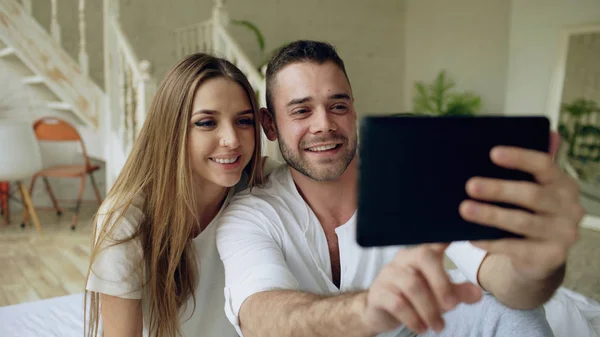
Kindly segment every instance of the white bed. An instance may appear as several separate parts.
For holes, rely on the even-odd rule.
[[[83,294],[76,294],[67,296],[3,307],[0,307],[0,337],[83,337]],[[596,302],[568,289],[561,288],[552,299],[545,306],[547,316],[556,337],[600,337],[600,303]]]
[[[83,337],[83,303],[84,295],[82,293],[32,302],[24,303],[10,306],[0,307],[0,337]]]

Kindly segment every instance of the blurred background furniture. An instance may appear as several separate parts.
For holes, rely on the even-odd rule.
[[[9,182],[0,182],[0,215],[2,215],[4,219],[4,225],[8,225],[10,221],[10,210],[8,202],[9,200],[8,196],[10,190],[10,186]]]
[[[97,165],[91,165],[83,140],[75,128],[67,122],[61,119],[54,117],[44,117],[35,121],[33,125],[33,129],[38,141],[42,144],[45,142],[65,142],[78,143],[80,147],[82,163],[78,164],[58,164],[43,168],[33,175],[29,191],[32,195],[37,178],[42,178],[47,192],[52,202],[53,207],[59,217],[63,212],[63,208],[58,205],[58,201],[47,178],[74,178],[80,180],[79,191],[75,202],[73,219],[71,229],[75,229],[77,224],[79,212],[83,199],[83,194],[85,187],[86,177],[89,175],[95,194],[96,200],[99,205],[103,202],[93,175],[100,167]]]
[[[17,188],[21,195],[21,200],[24,207],[24,215],[23,226],[25,223],[28,215],[32,220],[38,232],[41,232],[41,226],[38,218],[32,203],[30,195],[23,182],[28,179],[41,169],[42,166],[39,146],[30,124],[11,120],[0,120],[0,159],[0,181],[5,182],[16,182]],[[11,196],[11,192],[7,190],[6,196]]]

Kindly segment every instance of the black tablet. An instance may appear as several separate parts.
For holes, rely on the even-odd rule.
[[[465,221],[459,214],[459,206],[462,201],[469,198],[465,190],[467,180],[475,176],[489,177],[513,180],[534,180],[530,174],[497,166],[490,160],[490,150],[497,145],[515,146],[547,152],[549,144],[550,130],[549,120],[545,117],[480,116],[476,117],[456,116],[436,117],[399,114],[395,116],[372,116],[362,119],[360,124],[357,229],[357,242],[364,247],[490,239],[519,236],[502,230]],[[505,207],[518,208],[512,205],[500,205]]]

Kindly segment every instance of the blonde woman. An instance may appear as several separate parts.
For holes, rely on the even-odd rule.
[[[144,125],[121,173],[96,217],[95,239],[87,281],[86,312],[87,320],[86,337],[98,336],[101,329],[105,337],[152,336],[238,336],[224,314],[224,270],[215,246],[215,221],[235,191],[262,183],[263,175],[258,107],[253,91],[245,76],[230,62],[204,54],[194,54],[184,59],[169,71],[157,90]]]

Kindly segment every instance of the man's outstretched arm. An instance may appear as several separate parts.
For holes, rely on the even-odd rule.
[[[239,313],[240,325],[245,337],[264,336],[264,337],[295,336],[334,337],[338,336],[359,337],[376,336],[364,320],[364,313],[366,308],[367,292],[346,293],[339,295],[326,297],[292,290],[273,290],[257,293],[251,296],[244,302]]]
[[[476,303],[481,297],[481,288],[471,283],[453,284],[443,267],[443,257],[447,244],[421,245],[413,248],[400,250],[392,260],[380,271],[367,291],[324,296],[300,292],[301,286],[286,261],[284,251],[294,247],[283,247],[285,240],[279,227],[271,223],[255,204],[243,205],[233,202],[223,214],[217,233],[217,245],[225,270],[225,311],[237,331],[246,337],[259,336],[347,336],[368,337],[397,329],[403,326],[417,333],[422,333],[429,329],[441,331],[445,325],[441,315],[461,303]]]

